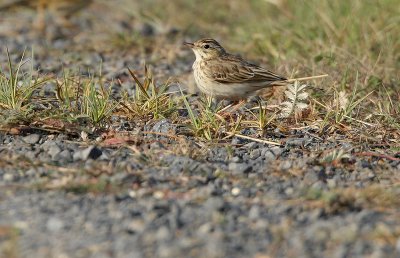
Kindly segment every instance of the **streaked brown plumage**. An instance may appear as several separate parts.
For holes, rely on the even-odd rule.
[[[238,100],[242,100],[253,95],[258,91],[264,88],[269,87],[287,84],[287,78],[281,76],[259,66],[252,64],[237,56],[227,53],[223,47],[218,42],[213,39],[204,39],[191,43],[184,43],[194,51],[196,59],[193,65],[194,76],[199,90],[206,94],[219,99]]]
[[[34,24],[34,28],[40,31],[44,31],[46,27],[46,12],[50,12],[57,26],[66,27],[71,27],[72,25],[69,19],[75,13],[91,4],[93,0],[17,0],[13,1],[10,1],[4,5],[0,5],[0,11],[6,11],[17,8],[22,7],[30,7],[36,9],[37,15]]]

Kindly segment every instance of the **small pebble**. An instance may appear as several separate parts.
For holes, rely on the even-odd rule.
[[[46,226],[49,231],[56,232],[60,231],[64,226],[64,225],[63,221],[57,218],[53,217],[51,217],[47,222]]]
[[[240,188],[235,187],[233,188],[232,188],[231,192],[233,196],[238,196],[239,195],[241,190],[240,189]]]

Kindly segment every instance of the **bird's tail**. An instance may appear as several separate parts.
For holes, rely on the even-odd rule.
[[[296,81],[305,81],[315,79],[323,78],[328,76],[328,74],[322,74],[324,75],[320,75],[307,77],[296,78],[288,79],[277,80],[272,82],[266,86],[263,87],[286,86]]]
[[[328,76],[328,74],[322,74],[324,75],[320,75],[314,76],[306,77],[296,78],[288,79],[284,82],[291,83],[297,81],[305,81],[315,79],[323,78]]]

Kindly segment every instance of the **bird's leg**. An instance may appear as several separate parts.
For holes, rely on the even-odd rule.
[[[217,116],[218,115],[224,118],[232,118],[235,112],[245,104],[246,102],[245,100],[241,100],[239,101],[235,101],[217,112]],[[231,110],[228,110],[229,109]]]
[[[232,105],[232,109],[230,111],[231,113],[235,112],[243,106],[246,102],[246,100],[242,100],[238,101],[233,107]]]
[[[230,103],[226,106],[217,112],[218,113],[223,113],[233,106],[236,102],[237,101],[234,101]]]
[[[220,100],[217,98],[213,97],[212,99],[212,103],[213,107],[212,105],[213,110],[216,110],[214,111],[218,110],[219,106],[220,106],[221,100]]]

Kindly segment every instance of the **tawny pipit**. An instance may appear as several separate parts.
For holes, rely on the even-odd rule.
[[[194,77],[199,90],[207,95],[211,96],[218,99],[236,100],[243,100],[251,96],[256,94],[257,91],[267,87],[282,85],[287,85],[288,79],[256,65],[250,63],[237,56],[227,53],[223,47],[214,39],[203,39],[192,43],[184,43],[194,51],[196,59],[193,65]]]
[[[197,85],[201,92],[218,99],[236,100],[244,100],[251,96],[256,95],[259,90],[267,87],[280,86],[284,86],[295,81],[302,81],[320,78],[328,76],[327,74],[315,76],[292,79],[288,79],[261,67],[250,63],[237,56],[227,53],[223,47],[214,39],[202,39],[192,43],[184,43],[194,51],[196,59],[193,65],[194,77]]]

